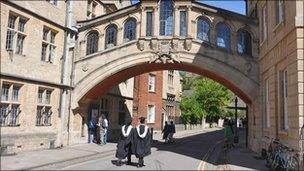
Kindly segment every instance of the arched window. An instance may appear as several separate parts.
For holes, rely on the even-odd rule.
[[[97,31],[93,31],[89,33],[87,37],[87,43],[86,54],[88,55],[94,53],[98,51],[98,45],[99,35]]]
[[[106,30],[105,43],[105,48],[109,48],[115,46],[116,46],[117,42],[117,27],[114,25],[109,26]]]
[[[251,55],[252,51],[250,50],[252,50],[251,43],[251,36],[249,32],[245,30],[240,30],[239,32],[238,30],[237,37],[237,51],[240,55],[241,54]]]
[[[223,23],[219,23],[216,28],[217,32],[217,43],[216,43],[218,47],[223,48],[227,50],[230,50],[230,40],[231,34],[230,29],[227,25]]]
[[[173,4],[172,0],[161,0],[160,5],[160,27],[159,34],[162,36],[172,36],[173,34],[173,13],[174,7],[173,9]]]
[[[124,25],[124,41],[127,42],[131,40],[134,40],[136,37],[136,20],[134,19],[129,19]]]
[[[197,24],[197,39],[201,40],[205,42],[209,42],[210,40],[210,22],[207,20],[203,18],[199,18]]]

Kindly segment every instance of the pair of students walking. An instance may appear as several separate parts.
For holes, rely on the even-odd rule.
[[[170,121],[170,125],[169,126],[167,121],[165,121],[165,123],[164,128],[162,132],[163,134],[163,138],[165,141],[165,143],[169,142],[170,143],[174,142],[173,140],[173,136],[176,132],[174,123],[172,122],[174,121]]]
[[[122,125],[120,138],[117,145],[116,157],[118,158],[117,165],[117,166],[121,166],[122,164],[122,160],[126,158],[127,156],[127,165],[131,165],[131,155],[133,154],[139,159],[137,167],[143,167],[144,165],[144,157],[148,156],[151,152],[151,134],[147,125],[145,125],[145,119],[146,118],[143,117],[139,118],[139,120],[140,124],[135,127],[131,126],[132,120],[130,119],[127,120],[125,125]]]

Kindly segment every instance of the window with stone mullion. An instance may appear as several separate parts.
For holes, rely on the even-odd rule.
[[[160,3],[160,30],[159,32],[161,36],[172,36],[173,34],[173,4],[172,0],[162,0]]]
[[[125,23],[124,30],[124,41],[127,42],[135,39],[136,37],[136,21],[134,19],[130,19]]]
[[[209,42],[210,38],[210,25],[208,21],[206,19],[200,18],[199,20],[198,18],[197,29],[197,37],[198,39],[203,41],[204,42]]]

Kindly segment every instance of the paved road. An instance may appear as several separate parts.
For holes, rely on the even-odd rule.
[[[197,170],[203,158],[211,147],[217,142],[221,140],[224,136],[222,131],[213,131],[200,134],[182,138],[176,140],[175,144],[164,144],[160,142],[153,143],[152,154],[145,158],[145,167],[138,169],[142,170]],[[132,161],[135,164],[131,166],[125,165],[118,167],[112,163],[116,160],[114,153],[108,155],[99,159],[85,162],[74,165],[68,166],[61,169],[66,170],[137,170],[136,165],[137,159],[132,155]]]

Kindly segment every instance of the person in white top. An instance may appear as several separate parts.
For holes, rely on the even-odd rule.
[[[107,132],[109,124],[107,119],[105,115],[103,114],[101,114],[102,119],[101,126],[100,131],[101,129],[100,134],[100,136],[103,144],[106,144],[107,142],[108,130]]]

